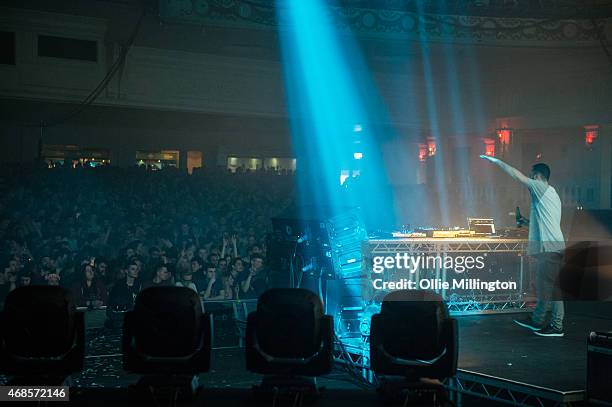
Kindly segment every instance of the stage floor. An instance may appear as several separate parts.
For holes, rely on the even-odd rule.
[[[458,365],[460,369],[560,391],[584,390],[586,386],[586,374],[587,336],[592,331],[612,331],[612,319],[570,311],[566,317],[565,326],[565,336],[561,338],[540,337],[528,330],[511,322],[516,315],[523,316],[529,314],[513,314],[458,317],[460,338],[459,349],[459,361]]]

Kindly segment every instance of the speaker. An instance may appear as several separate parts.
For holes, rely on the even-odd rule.
[[[612,406],[612,388],[610,385],[610,373],[612,370],[612,331],[607,333],[601,332],[591,332],[587,341],[587,401],[592,404]]]
[[[335,274],[337,278],[356,278],[364,274],[362,270],[362,243],[368,238],[361,210],[354,208],[331,218],[326,222],[329,242],[331,250],[330,255],[334,268]]]
[[[278,216],[272,219],[273,231],[268,237],[267,247],[268,247],[267,257],[271,275],[271,287],[275,288],[292,287],[304,287],[319,293],[319,277],[329,278],[333,276],[331,260],[327,254],[329,250],[329,241],[326,222],[320,217],[322,213],[327,214],[327,212],[315,207],[303,207],[291,206]]]

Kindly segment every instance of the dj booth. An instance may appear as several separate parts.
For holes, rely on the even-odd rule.
[[[431,238],[412,238],[372,239],[362,242],[362,273],[369,281],[380,280],[375,288],[372,282],[373,293],[368,296],[376,301],[389,290],[380,289],[381,283],[387,281],[405,283],[397,288],[406,288],[412,282],[411,287],[431,289],[441,294],[446,301],[451,312],[464,314],[481,313],[515,312],[525,307],[525,299],[530,287],[530,279],[525,255],[528,243],[526,239],[512,238],[483,237]],[[421,260],[420,267],[409,271],[394,264],[380,272],[373,270],[376,258],[412,259]],[[472,267],[465,267],[465,258],[478,260]]]
[[[468,218],[468,229],[423,229],[400,232],[367,231],[359,209],[351,208],[335,213],[306,217],[304,208],[273,219],[274,233],[269,245],[270,269],[279,271],[274,285],[308,288],[320,294],[326,306],[326,312],[339,320],[354,320],[352,314],[360,314],[360,318],[367,317],[366,308],[380,306],[385,293],[399,289],[420,289],[433,290],[441,294],[446,301],[451,312],[464,314],[521,311],[525,306],[526,295],[531,286],[525,253],[527,248],[526,229],[497,231],[491,218]],[[411,261],[413,266],[409,271],[401,261]],[[350,331],[356,331],[355,323],[349,321]]]

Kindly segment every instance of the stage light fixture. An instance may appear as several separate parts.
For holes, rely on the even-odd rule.
[[[246,338],[246,366],[249,371],[266,375],[260,385],[254,387],[255,396],[262,399],[286,397],[292,400],[317,397],[318,393],[315,377],[330,372],[332,367],[333,329],[333,318],[324,314],[322,301],[317,295],[307,289],[276,289],[266,290],[259,298],[256,311],[248,314]]]
[[[458,346],[457,321],[451,318],[441,296],[433,291],[417,290],[397,290],[386,295],[383,300],[380,313],[372,315],[370,330],[370,358],[372,370],[376,373],[380,383],[379,393],[387,400],[403,399],[405,406],[411,394],[426,392],[445,395],[444,388],[439,380],[454,376],[457,370]]]
[[[10,292],[6,299],[4,309],[0,316],[0,372],[12,376],[7,385],[65,385],[70,374],[81,371],[84,359],[85,323],[83,313],[77,311],[70,291],[58,286],[25,286]]]
[[[150,397],[151,393],[158,397],[184,400],[193,397],[199,388],[198,375],[209,370],[211,357],[212,325],[211,315],[202,312],[202,305],[199,295],[187,287],[151,287],[141,292],[138,296],[133,310],[126,313],[123,329],[123,366],[126,371],[144,375],[132,389],[138,398]]]

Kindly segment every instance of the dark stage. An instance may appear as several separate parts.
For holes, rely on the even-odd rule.
[[[507,391],[498,394],[496,389],[510,389],[516,404],[537,405],[540,401],[547,405],[565,401],[577,402],[583,399],[586,385],[586,338],[592,330],[608,331],[612,329],[612,303],[585,304],[569,303],[567,309],[565,338],[542,338],[514,324],[511,319],[520,314],[479,315],[459,317],[459,372],[456,378],[446,383],[452,389],[460,388],[461,395],[454,399],[464,405],[494,405],[494,398],[482,399],[483,392],[487,391],[496,399],[509,401]],[[108,401],[119,402],[126,401],[128,385],[137,382],[138,376],[125,373],[121,368],[120,332],[103,329],[90,330],[85,367],[82,373],[73,378],[77,390],[72,393],[74,401]],[[249,403],[251,386],[259,381],[259,376],[245,371],[243,348],[214,349],[211,371],[200,376],[200,383],[205,389],[198,399],[209,405],[241,405]],[[326,389],[318,405],[378,404],[374,387],[358,381],[342,365],[338,365],[331,374],[323,376],[317,382]]]
[[[612,331],[612,303],[585,304],[569,303],[566,307],[565,334],[564,338],[548,338],[540,337],[512,322],[516,314],[491,315],[460,317],[460,332],[459,370],[455,379],[449,381],[450,388],[458,390],[462,396],[475,396],[517,405],[580,405],[586,396],[587,364],[587,337],[591,331]]]
[[[519,327],[512,322],[514,314],[460,317],[460,338],[459,369],[481,373],[495,377],[564,392],[585,389],[586,379],[586,342],[590,331],[612,331],[612,318],[597,318],[592,315],[570,312],[566,319],[565,338],[545,338],[537,336],[527,329]]]

